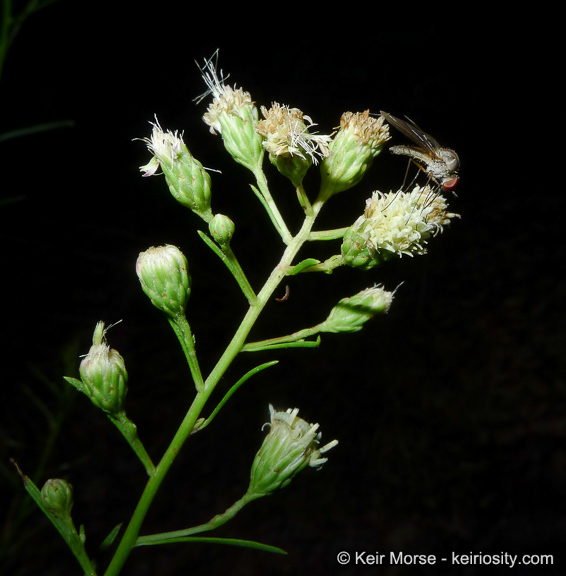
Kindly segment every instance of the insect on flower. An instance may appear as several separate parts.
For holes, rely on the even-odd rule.
[[[432,137],[424,132],[411,121],[408,122],[397,118],[381,110],[381,115],[392,125],[416,144],[416,146],[399,145],[390,148],[390,153],[407,156],[423,171],[446,191],[454,190],[459,181],[458,171],[460,162],[457,153],[450,149],[444,148]]]

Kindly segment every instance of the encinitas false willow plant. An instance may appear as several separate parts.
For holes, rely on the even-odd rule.
[[[162,311],[177,335],[189,365],[195,390],[194,398],[170,444],[158,462],[154,463],[138,436],[136,425],[126,415],[125,404],[128,376],[122,355],[108,346],[103,322],[95,327],[92,347],[80,364],[80,380],[68,376],[66,380],[91,399],[93,404],[104,411],[130,444],[149,476],[145,488],[104,575],[117,576],[134,547],[206,539],[194,536],[223,525],[250,502],[288,485],[296,474],[307,466],[318,468],[328,460],[323,455],[337,444],[336,440],[322,446],[317,424],[310,424],[298,417],[298,408],[279,411],[270,406],[269,431],[252,464],[249,488],[239,501],[204,524],[161,534],[140,535],[144,518],[166,474],[189,436],[206,428],[237,389],[252,376],[277,363],[268,361],[245,374],[230,388],[218,405],[203,416],[207,401],[232,362],[240,353],[288,348],[318,346],[321,333],[357,332],[373,317],[387,312],[395,295],[378,284],[339,301],[320,324],[290,334],[248,343],[248,334],[282,280],[306,271],[330,273],[340,265],[368,271],[395,257],[425,254],[428,240],[442,230],[454,217],[434,180],[410,190],[372,194],[363,213],[353,224],[337,230],[312,230],[318,215],[330,198],[357,185],[391,136],[383,117],[364,112],[343,114],[338,130],[330,136],[312,132],[314,121],[297,109],[275,103],[268,109],[261,106],[262,119],[248,91],[227,85],[225,77],[217,69],[215,55],[200,68],[208,89],[198,102],[210,94],[214,98],[203,118],[213,134],[219,135],[232,158],[250,171],[256,181],[251,187],[281,238],[283,254],[262,287],[256,292],[248,280],[230,244],[237,228],[228,216],[212,212],[210,177],[199,161],[193,157],[178,132],[163,131],[156,119],[150,137],[144,139],[153,158],[141,169],[145,177],[162,172],[174,198],[206,222],[209,232],[197,231],[202,239],[233,275],[250,307],[210,374],[202,375],[192,330],[185,314],[192,290],[187,259],[177,247],[169,245],[150,248],[138,256],[136,270],[142,288],[154,306]],[[73,487],[63,479],[49,479],[40,491],[27,477],[23,476],[27,490],[64,537],[87,575],[95,575],[95,565],[86,552],[84,530],[77,531],[71,518]],[[297,233],[290,232],[270,192],[263,167],[264,153],[294,188],[305,220]],[[306,242],[341,240],[340,252],[323,262],[310,258],[294,261]],[[319,192],[312,201],[303,186],[304,176],[313,165],[319,165],[321,178]],[[250,541],[210,538],[211,542],[224,542],[276,552],[281,549]],[[108,546],[119,536],[120,526],[111,531],[104,544]]]

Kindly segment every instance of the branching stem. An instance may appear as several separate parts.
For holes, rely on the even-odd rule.
[[[286,234],[289,234],[288,244],[279,263],[274,269],[248,310],[230,343],[207,378],[201,385],[200,372],[196,373],[192,365],[193,378],[197,387],[197,394],[172,441],[156,468],[154,473],[149,479],[132,517],[113,558],[104,576],[117,576],[138,539],[140,529],[151,504],[169,469],[193,430],[206,403],[218,383],[236,357],[241,352],[247,337],[264,308],[281,282],[286,277],[286,273],[303,244],[308,240],[313,225],[323,203],[315,202],[307,212],[302,227],[295,237],[291,237],[286,228]],[[182,323],[171,322],[176,331],[185,331],[187,327]],[[191,346],[184,350],[189,360],[191,357]],[[185,343],[192,341],[185,333]]]

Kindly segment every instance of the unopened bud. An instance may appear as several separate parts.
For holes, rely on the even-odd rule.
[[[73,503],[73,489],[71,484],[64,480],[60,479],[49,479],[44,485],[41,490],[41,495],[46,509],[51,513],[61,517],[66,516],[70,516]]]
[[[220,214],[216,214],[209,224],[209,230],[213,238],[220,246],[222,248],[228,247],[235,231],[235,226],[232,220],[227,216]]]
[[[139,255],[136,264],[136,271],[143,290],[155,306],[173,318],[184,313],[191,291],[190,287],[191,281],[188,271],[188,263],[185,257],[177,247],[169,245],[158,247],[152,247]]]
[[[93,404],[105,411],[115,415],[123,410],[123,405],[127,392],[127,382],[128,376],[122,356],[115,349],[110,349],[105,339],[104,321],[97,324],[93,337],[93,344],[88,353],[83,359],[80,365],[80,371],[81,379],[84,385],[82,391],[89,396]]]
[[[370,319],[379,314],[387,313],[391,305],[393,299],[394,293],[384,290],[380,285],[375,287],[366,289],[352,297],[342,299],[331,311],[328,317],[319,327],[321,332],[329,332],[333,333],[344,332],[356,332],[362,329],[363,325]]]
[[[266,495],[288,485],[297,473],[307,466],[318,468],[328,460],[322,454],[338,444],[338,440],[333,441],[321,448],[319,446],[321,434],[318,430],[319,424],[309,424],[297,416],[299,409],[289,409],[285,412],[276,412],[270,404],[269,410],[271,415],[270,430],[254,460],[251,471],[251,477],[248,494]]]

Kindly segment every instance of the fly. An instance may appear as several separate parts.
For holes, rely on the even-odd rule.
[[[454,190],[459,181],[458,171],[460,162],[457,153],[450,149],[444,148],[432,137],[424,132],[411,121],[408,122],[397,118],[381,110],[381,115],[391,124],[417,145],[415,146],[400,145],[389,148],[391,153],[410,157],[412,161],[432,179],[436,182],[446,191]]]

